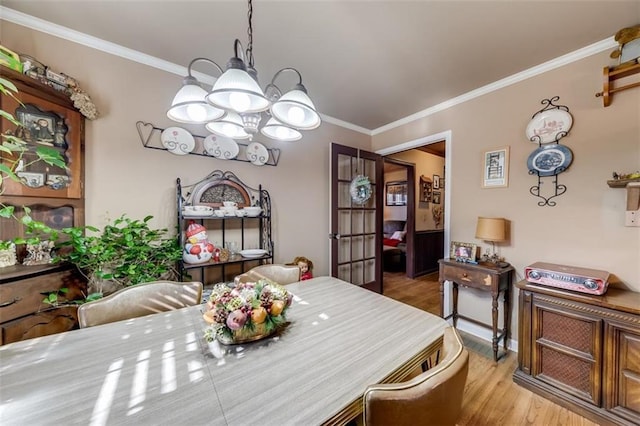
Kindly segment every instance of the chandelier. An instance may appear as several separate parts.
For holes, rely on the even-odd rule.
[[[254,66],[252,17],[253,13],[252,0],[248,0],[248,44],[245,52],[240,41],[236,39],[234,45],[234,56],[228,61],[225,72],[216,62],[206,58],[195,58],[188,65],[188,75],[184,78],[182,87],[175,96],[167,115],[173,121],[192,124],[205,124],[206,129],[217,135],[229,137],[233,139],[251,139],[259,132],[270,138],[285,141],[294,141],[302,138],[301,130],[311,130],[320,126],[321,119],[303,84],[300,72],[294,68],[284,68],[278,71],[263,92],[258,82],[257,71]],[[212,65],[221,73],[208,93],[192,74],[192,66],[198,62],[206,62]],[[284,73],[295,73],[298,77],[298,83],[289,91],[284,94],[274,82]],[[265,124],[260,128],[263,113],[268,117]]]

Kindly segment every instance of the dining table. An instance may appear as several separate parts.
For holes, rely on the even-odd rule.
[[[0,424],[5,426],[30,424],[65,425],[177,424],[202,425],[301,425],[346,424],[362,412],[362,395],[369,384],[403,381],[439,350],[447,323],[437,316],[333,277],[324,276],[290,284],[285,287],[295,296],[286,314],[286,324],[278,333],[259,341],[230,345],[206,341],[204,335],[207,325],[202,316],[205,307],[200,305],[37,338],[0,346]]]

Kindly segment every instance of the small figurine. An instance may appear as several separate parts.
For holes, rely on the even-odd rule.
[[[293,264],[299,267],[301,271],[301,280],[307,280],[313,278],[312,271],[313,267],[313,263],[308,258],[299,256],[294,259]]]
[[[208,241],[207,236],[206,228],[192,220],[187,228],[186,235],[187,240],[183,252],[183,258],[184,262],[192,264],[208,262],[211,258],[214,252],[214,246]]]
[[[27,255],[23,261],[23,265],[29,266],[34,265],[39,265],[48,264],[52,262],[52,257],[51,252],[55,244],[51,241],[43,241],[33,244],[27,244],[26,248],[27,250]]]

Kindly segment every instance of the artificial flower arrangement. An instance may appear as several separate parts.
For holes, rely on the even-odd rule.
[[[209,343],[216,339],[225,344],[245,342],[260,339],[270,335],[286,322],[285,314],[293,299],[293,295],[282,286],[268,279],[261,279],[256,282],[239,283],[233,287],[223,283],[215,285],[206,305],[207,309],[202,316],[209,325],[205,332],[205,338]]]

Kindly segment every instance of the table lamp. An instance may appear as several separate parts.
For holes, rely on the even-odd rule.
[[[492,246],[492,252],[490,256],[488,253],[482,256],[481,261],[486,261],[497,264],[502,267],[508,266],[508,263],[502,261],[495,251],[495,243],[506,241],[506,219],[502,218],[494,218],[478,217],[475,237],[482,240],[491,242]]]

